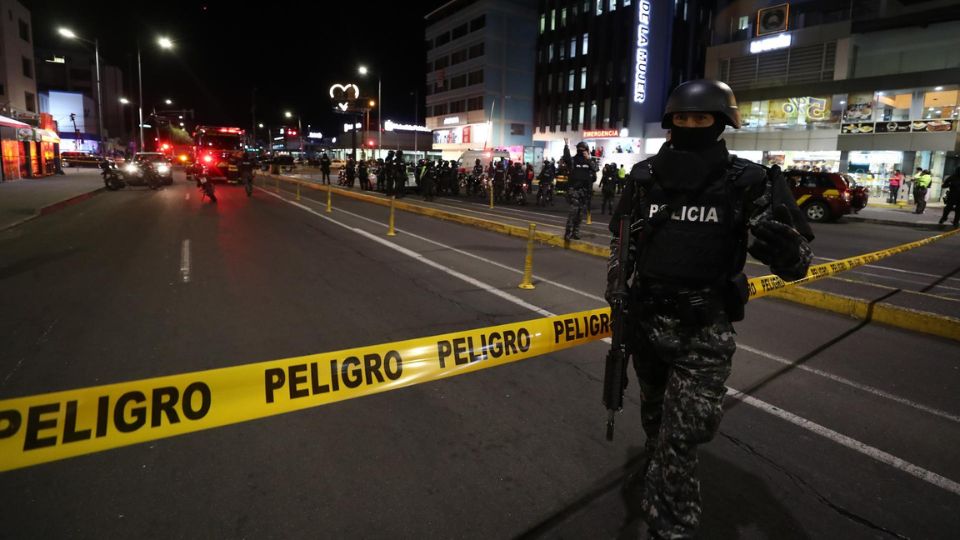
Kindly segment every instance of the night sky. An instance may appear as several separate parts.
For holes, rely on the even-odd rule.
[[[381,2],[270,2],[266,3],[216,2],[143,2],[20,0],[31,10],[35,46],[66,50],[83,45],[68,42],[57,34],[57,28],[64,25],[86,39],[99,38],[102,62],[119,66],[136,89],[136,71],[128,76],[127,67],[131,57],[135,68],[136,41],[140,39],[143,65],[144,101],[148,106],[170,96],[178,107],[196,110],[197,122],[251,126],[251,93],[256,87],[257,121],[270,125],[282,124],[285,109],[301,113],[303,126],[333,134],[345,118],[334,114],[327,90],[335,82],[358,82],[364,96],[376,97],[376,73],[383,73],[384,119],[412,123],[414,119],[414,91],[420,93],[419,118],[424,118],[422,89],[424,82],[424,14],[447,2],[439,0],[401,4]],[[175,51],[161,51],[155,42],[159,35],[170,36],[176,43]],[[355,71],[362,62],[371,69],[373,77],[365,82]]]

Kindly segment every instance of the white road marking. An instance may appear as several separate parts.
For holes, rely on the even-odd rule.
[[[795,425],[824,437],[834,442],[899,470],[956,495],[960,495],[960,484],[954,481],[922,468],[883,451],[825,427],[734,389],[728,387],[727,395]]]
[[[396,232],[401,232],[406,235],[467,257],[472,258],[513,273],[522,275],[523,271],[469,252],[464,251],[454,247],[410,232],[399,228],[395,228]],[[535,281],[545,283],[550,285],[585,297],[600,302],[606,303],[605,298],[591,294],[567,285],[561,283],[555,282],[541,276],[534,274],[533,277]],[[339,208],[340,212],[374,224],[387,227],[388,225],[370,218],[351,212]]]
[[[892,281],[918,285],[928,286],[930,283],[922,281],[914,280],[901,277],[886,275],[860,271],[851,270],[849,273],[888,280]],[[941,285],[937,285],[933,288],[960,291],[960,288]],[[869,283],[868,281],[863,283]]]
[[[837,443],[960,496],[960,484],[851,438],[834,431],[731,388],[727,388],[727,394],[772,415],[817,434]],[[420,254],[365,231],[350,226],[316,211],[303,204],[286,199],[281,196],[258,187],[264,193],[321,218],[347,230],[351,231],[450,275],[545,317],[551,317],[555,314],[487,284],[428,259]]]
[[[738,348],[780,364],[792,366],[797,369],[823,377],[838,383],[846,385],[882,398],[891,400],[907,406],[951,421],[960,424],[960,416],[956,415],[912,401],[908,399],[889,393],[871,386],[862,384],[821,370],[803,365],[794,365],[790,360],[743,344],[738,344]]]
[[[891,271],[934,278],[939,278],[944,277],[939,275],[921,272],[902,269],[870,264],[872,265],[865,265],[864,267]],[[822,257],[814,257],[817,259],[831,262],[839,260],[841,259]],[[960,278],[949,277],[946,279],[960,282]]]
[[[189,238],[182,241],[181,252],[181,257],[180,270],[182,282],[186,283],[190,282],[191,266],[190,241]]]

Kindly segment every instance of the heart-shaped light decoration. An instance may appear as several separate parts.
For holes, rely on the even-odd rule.
[[[348,101],[342,101],[337,103],[337,105],[342,111],[346,111],[349,106],[349,100],[355,100],[359,98],[359,87],[355,84],[340,84],[338,83],[331,86],[329,90],[329,94],[332,99],[337,100],[344,99]]]

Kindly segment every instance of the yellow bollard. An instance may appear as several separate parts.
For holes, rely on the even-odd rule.
[[[494,208],[494,195],[493,182],[489,180],[488,184],[489,198],[489,208],[492,209]]]
[[[589,225],[593,224],[592,223],[592,215],[591,210],[589,207],[587,210],[586,224]]]
[[[523,277],[522,282],[517,286],[521,289],[530,290],[536,288],[532,281],[533,256],[536,225],[532,222],[529,226],[529,232]]]
[[[300,182],[296,182],[296,200],[299,201],[301,200],[301,186]]]
[[[396,236],[395,227],[395,197],[391,195],[390,203],[389,226],[387,236],[391,237]]]
[[[332,211],[332,190],[328,185],[326,189],[327,190],[326,213],[331,213]]]

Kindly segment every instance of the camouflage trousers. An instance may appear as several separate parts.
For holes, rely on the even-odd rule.
[[[586,214],[590,194],[588,189],[584,188],[572,188],[567,190],[567,199],[570,205],[566,224],[565,235],[565,239],[574,238],[579,238],[581,218]]]
[[[696,476],[698,462],[697,447],[713,439],[722,418],[722,404],[726,393],[725,382],[731,371],[731,360],[736,348],[734,330],[724,311],[719,309],[694,325],[686,324],[677,314],[655,309],[644,310],[634,325],[638,342],[634,343],[634,365],[642,392],[641,407],[641,421],[647,437],[646,450],[649,461],[645,475],[641,503],[642,514],[650,528],[666,539],[693,538],[699,523],[702,511],[699,481]]]

